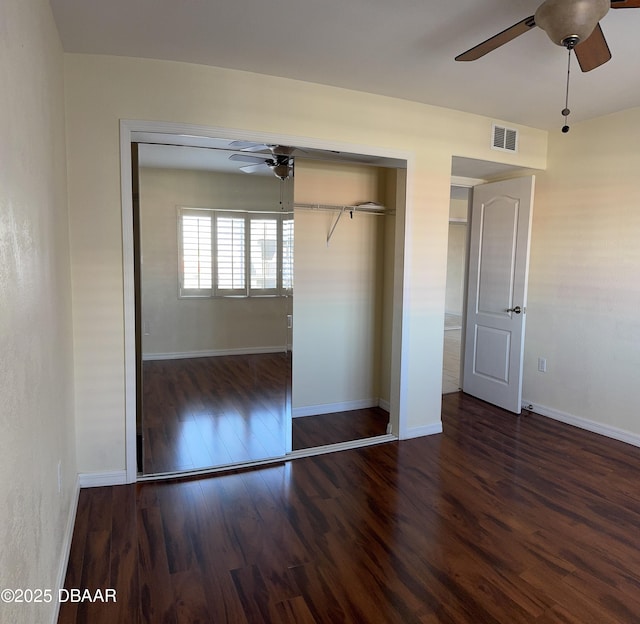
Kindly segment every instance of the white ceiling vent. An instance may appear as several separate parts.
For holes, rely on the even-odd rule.
[[[492,126],[492,148],[503,151],[516,152],[518,151],[518,134],[517,130],[508,128],[494,124]]]

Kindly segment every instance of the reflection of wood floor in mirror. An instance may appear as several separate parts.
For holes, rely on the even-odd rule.
[[[287,382],[290,377],[289,356],[283,353],[146,361],[143,368],[143,386],[144,474],[191,470],[219,465],[258,460],[283,455],[285,447],[285,419]]]
[[[286,402],[290,380],[290,356],[283,353],[167,360],[144,361],[143,370],[143,474],[193,470],[221,465],[259,460],[284,455],[286,418],[290,409]],[[379,408],[293,419],[293,449],[304,448],[385,434],[389,414]]]

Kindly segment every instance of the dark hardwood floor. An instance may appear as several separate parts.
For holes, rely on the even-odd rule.
[[[81,490],[65,587],[117,590],[117,604],[63,603],[59,623],[185,623],[344,622],[448,624],[581,624],[634,623],[640,621],[640,449],[533,414],[517,417],[458,393],[443,397],[443,434],[324,455],[265,468],[206,478]]]
[[[291,409],[291,356],[282,353],[168,360],[145,361],[143,368],[143,451],[142,474],[151,474],[186,471],[282,456],[285,452],[286,423]],[[292,446],[295,450],[385,434],[389,415],[380,407],[292,419]]]
[[[294,450],[303,449],[372,437],[385,434],[389,420],[389,412],[379,407],[361,409],[296,418],[292,422],[292,446]]]

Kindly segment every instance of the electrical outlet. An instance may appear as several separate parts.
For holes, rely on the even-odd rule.
[[[547,371],[547,362],[546,358],[539,357],[538,360],[538,371],[541,372],[546,373]]]

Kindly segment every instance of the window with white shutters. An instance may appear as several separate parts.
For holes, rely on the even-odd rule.
[[[180,208],[178,217],[180,252],[179,292],[181,297],[244,296],[275,296],[290,293],[293,287],[293,219],[291,215],[269,213],[227,212],[205,209],[194,209]]]

